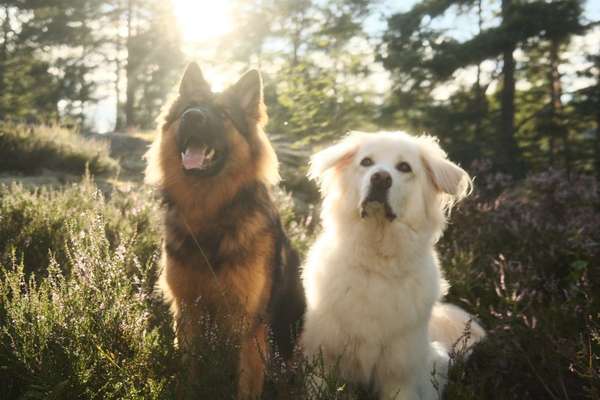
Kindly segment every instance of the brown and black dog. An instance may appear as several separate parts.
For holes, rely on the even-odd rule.
[[[295,332],[304,312],[305,300],[299,276],[299,261],[286,236],[271,197],[270,189],[278,180],[277,158],[263,128],[267,120],[260,74],[255,70],[249,71],[235,84],[221,93],[212,93],[197,64],[192,63],[187,68],[180,84],[179,95],[168,110],[160,133],[146,156],[147,160],[146,181],[160,189],[165,207],[164,225],[163,269],[158,286],[170,304],[175,321],[178,344],[184,351],[203,328],[199,321],[208,313],[228,329],[233,329],[231,321],[219,314],[235,315],[246,322],[239,335],[238,398],[255,398],[261,394],[264,377],[264,356],[269,353],[268,336],[271,331],[279,353],[288,358],[293,351]]]

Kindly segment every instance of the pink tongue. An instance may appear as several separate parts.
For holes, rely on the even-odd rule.
[[[182,153],[182,162],[183,166],[186,170],[195,169],[202,169],[204,165],[205,157],[206,153],[203,148],[188,147],[184,153]]]

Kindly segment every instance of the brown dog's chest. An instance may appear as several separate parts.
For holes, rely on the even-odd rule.
[[[243,226],[217,227],[211,230],[195,234],[187,231],[187,227],[174,226],[169,228],[165,244],[165,250],[169,258],[175,260],[191,269],[201,271],[208,271],[219,273],[228,268],[235,268],[253,256],[253,250],[248,241],[242,240],[247,235],[244,231],[251,231],[250,227]]]
[[[223,210],[217,218],[195,226],[187,222],[180,210],[173,208],[166,213],[166,233],[164,250],[166,255],[165,276],[172,295],[182,303],[202,302],[205,307],[212,308],[213,304],[222,306],[224,302],[241,305],[245,312],[250,315],[264,314],[271,290],[276,236],[274,221],[269,208],[262,207],[262,203],[253,198],[247,198]]]

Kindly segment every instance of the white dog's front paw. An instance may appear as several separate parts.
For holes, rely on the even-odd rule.
[[[394,386],[383,387],[379,397],[382,400],[422,400],[422,398],[419,394],[417,388],[412,385],[408,386],[402,386],[392,385]]]
[[[443,344],[439,342],[435,341],[431,343],[431,357],[428,381],[425,385],[423,399],[429,400],[430,399],[440,399],[447,383],[449,362],[450,358]]]

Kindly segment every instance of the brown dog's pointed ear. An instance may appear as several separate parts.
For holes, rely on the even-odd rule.
[[[179,92],[181,96],[187,96],[185,97],[193,96],[207,98],[213,96],[209,85],[204,78],[200,68],[197,63],[191,62],[187,66],[180,83]]]
[[[234,99],[248,116],[255,118],[258,120],[264,119],[264,114],[263,85],[261,75],[258,70],[253,69],[245,73],[228,91],[228,92]]]

